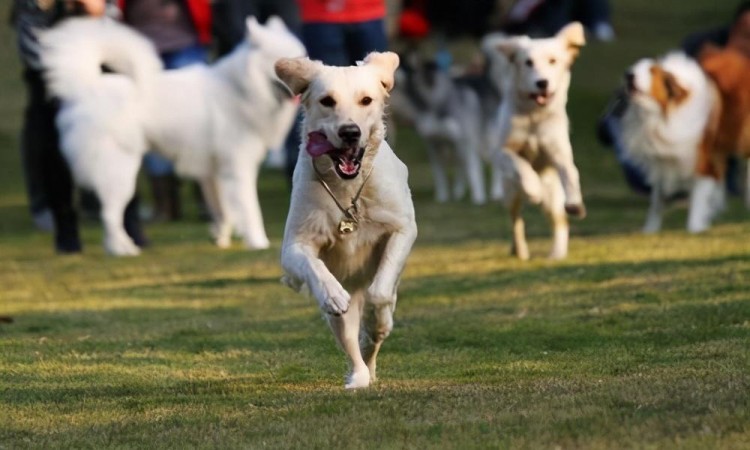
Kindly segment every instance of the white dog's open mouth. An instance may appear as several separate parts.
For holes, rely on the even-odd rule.
[[[327,154],[333,161],[335,170],[339,177],[343,179],[353,179],[359,174],[361,166],[361,161],[366,149],[355,146],[339,148],[334,147],[322,132],[316,131],[308,134],[308,140],[306,148],[309,154],[314,157],[318,157]]]
[[[533,100],[536,104],[540,106],[544,106],[549,103],[549,102],[553,96],[553,93],[547,91],[543,92],[538,92],[529,94],[529,98]]]

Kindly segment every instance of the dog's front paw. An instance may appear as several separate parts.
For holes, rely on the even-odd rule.
[[[360,370],[354,371],[347,376],[345,384],[345,389],[352,389],[365,388],[369,386],[371,379],[369,370],[366,366],[365,368]]]
[[[224,224],[215,223],[210,226],[209,232],[214,239],[214,243],[220,248],[225,249],[231,247],[231,227],[228,223]]]
[[[259,250],[268,249],[270,246],[270,241],[265,237],[261,237],[263,238],[246,239],[245,242],[246,247],[250,250]]]
[[[580,204],[565,204],[565,210],[568,215],[581,219],[585,218],[587,213],[584,204],[580,202]]]
[[[336,316],[340,316],[348,311],[351,296],[335,279],[331,281],[323,284],[323,290],[322,295],[318,297],[320,307],[324,312]]]

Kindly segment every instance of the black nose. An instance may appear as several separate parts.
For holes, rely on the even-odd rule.
[[[627,85],[630,86],[634,85],[635,76],[633,72],[628,71],[628,72],[625,73],[624,77]]]
[[[543,80],[538,80],[536,83],[537,87],[543,90],[546,90],[548,87],[549,82],[545,79],[541,79]]]
[[[361,136],[361,131],[359,127],[355,124],[347,124],[340,127],[338,131],[338,135],[344,143],[351,144],[358,143]]]

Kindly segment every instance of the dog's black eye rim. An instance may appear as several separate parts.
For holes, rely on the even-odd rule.
[[[364,96],[360,101],[360,105],[365,106],[367,106],[371,104],[373,100],[371,97],[367,96]]]
[[[337,104],[333,97],[329,96],[326,96],[319,100],[320,104],[326,107],[333,107]]]
[[[533,67],[534,64],[532,60],[531,59],[527,59],[525,62],[526,66],[531,67]]]

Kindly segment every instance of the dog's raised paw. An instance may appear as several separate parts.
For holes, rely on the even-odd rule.
[[[336,281],[324,284],[325,299],[320,300],[320,306],[323,311],[331,315],[340,316],[348,311],[350,300],[350,294]]]

